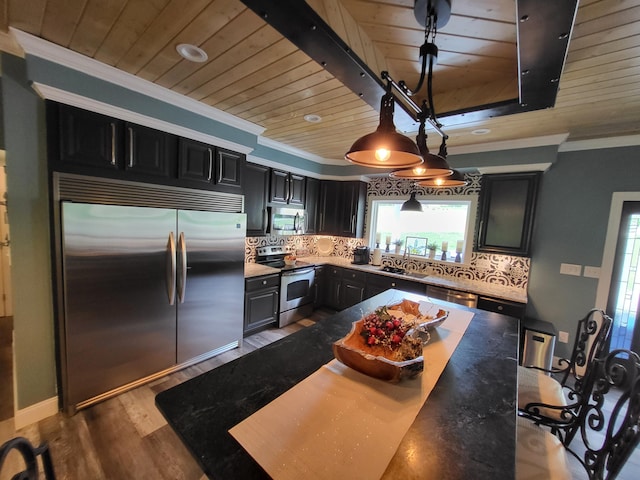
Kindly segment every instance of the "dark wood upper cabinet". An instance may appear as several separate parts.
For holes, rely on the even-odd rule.
[[[213,146],[196,140],[185,138],[180,138],[179,143],[178,166],[178,178],[184,180],[216,187],[221,190],[236,193],[241,193],[242,187],[241,174],[245,159],[244,155]]]
[[[51,118],[58,122],[57,127],[57,139],[58,155],[54,160],[63,165],[69,165],[96,167],[115,170],[119,168],[119,161],[122,144],[121,137],[123,122],[107,116],[62,104],[49,104],[52,112]]]
[[[244,167],[243,177],[243,181],[245,196],[245,210],[247,217],[247,236],[258,236],[265,235],[268,226],[267,205],[269,199],[270,171],[269,167],[264,166],[247,162]]]
[[[242,173],[244,169],[245,155],[217,147],[216,150],[216,160],[215,165],[216,173],[215,184],[228,187],[231,189],[242,189]]]
[[[210,145],[194,140],[185,138],[180,138],[179,144],[178,167],[178,174],[179,178],[207,184],[213,183],[215,155],[214,147]]]
[[[125,126],[125,170],[132,172],[169,177],[171,161],[175,158],[177,139],[174,135],[139,125],[127,123]]]
[[[366,183],[358,181],[350,181],[344,182],[323,180],[320,184],[319,206],[318,213],[318,233],[323,234],[362,238],[364,232],[364,221],[366,201]]]
[[[303,176],[275,169],[272,169],[271,175],[270,202],[275,203],[300,206],[304,206],[305,196],[305,177]]]
[[[313,234],[317,233],[318,213],[318,208],[320,188],[320,180],[311,177],[307,177],[306,182],[305,202],[306,220],[306,234]]]
[[[520,256],[529,256],[538,188],[541,175],[540,171],[529,173],[485,175],[482,177],[481,204],[480,216],[477,231],[477,251]]]

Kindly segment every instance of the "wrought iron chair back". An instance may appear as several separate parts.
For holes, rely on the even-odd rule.
[[[4,443],[0,448],[0,472],[8,455],[11,450],[15,449],[22,455],[25,465],[25,470],[17,473],[10,478],[13,480],[38,480],[39,476],[39,471],[37,457],[41,456],[44,474],[46,480],[55,480],[55,475],[47,443],[34,447],[25,437],[16,437]]]
[[[579,448],[585,447],[583,452],[577,451],[576,445],[572,450],[565,443],[565,448],[581,462],[591,479],[614,479],[618,474],[640,441],[640,357],[634,352],[627,350],[615,350],[597,361],[587,382],[592,385],[592,390],[584,407],[580,412],[577,423],[582,443]],[[619,395],[610,412],[604,409],[605,396]]]
[[[519,410],[520,414],[533,420],[538,424],[546,425],[566,443],[570,443],[577,428],[575,424],[581,409],[590,394],[592,384],[588,381],[591,368],[607,343],[611,329],[612,319],[603,311],[599,309],[592,309],[578,323],[577,330],[572,353],[569,359],[559,359],[557,367],[548,370],[537,367],[526,367],[547,374],[551,374],[557,381],[567,401],[562,404],[551,404],[540,401],[531,401]]]

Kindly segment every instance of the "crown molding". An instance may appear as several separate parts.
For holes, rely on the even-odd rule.
[[[245,154],[252,152],[253,148],[218,137],[207,134],[151,117],[105,103],[37,82],[33,82],[32,87],[43,99],[51,100],[112,117],[158,130],[210,144]]]
[[[325,165],[336,165],[343,166],[347,165],[347,161],[340,159],[328,159],[312,154],[308,152],[262,136],[258,136],[258,144],[270,148],[302,158],[306,159],[313,162]]]
[[[582,140],[570,141],[560,146],[559,152],[565,152],[587,150],[622,147],[629,146],[635,146],[640,145],[640,134],[632,135]]]
[[[554,145],[561,145],[569,137],[567,133],[553,135],[518,139],[478,144],[459,146],[447,146],[449,155],[457,155],[508,150]]]
[[[10,27],[10,31],[26,54],[41,58],[94,77],[142,94],[163,102],[255,135],[259,135],[266,130],[262,127],[180,94],[161,86],[98,61],[14,28]]]
[[[292,166],[280,163],[254,155],[247,155],[247,161],[268,167],[306,176],[312,177],[321,180],[341,180],[339,181],[356,180],[368,183],[371,181],[371,178],[361,175],[352,175],[348,176],[340,175],[328,175],[320,174],[316,172],[312,172]]]
[[[544,172],[553,165],[549,162],[547,163],[526,164],[516,165],[490,166],[491,167],[477,167],[476,169],[479,173],[483,175],[487,174],[510,173],[531,172],[536,171],[540,171]]]

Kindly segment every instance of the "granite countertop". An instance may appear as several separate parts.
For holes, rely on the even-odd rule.
[[[511,317],[443,302],[436,301],[446,308],[468,310],[474,313],[472,321],[430,395],[401,442],[384,475],[384,479],[412,478],[431,479],[513,479],[515,475],[515,438],[518,337],[519,323]],[[214,479],[259,479],[268,478],[265,472],[228,432],[230,428],[251,415],[333,359],[332,344],[350,331],[352,323],[360,318],[362,311],[370,311],[400,295],[417,301],[427,297],[389,290],[284,338],[156,395],[156,404],[208,476]]]
[[[350,259],[332,256],[310,256],[297,258],[301,261],[316,265],[333,265],[412,281],[420,283],[459,290],[520,303],[527,303],[527,295],[525,290],[507,287],[490,283],[460,279],[452,279],[440,277],[433,275],[426,275],[422,278],[418,278],[400,274],[395,274],[382,271],[380,266],[375,266],[370,264],[360,265],[353,264]],[[279,273],[280,269],[252,263],[245,263],[245,278],[275,273]]]

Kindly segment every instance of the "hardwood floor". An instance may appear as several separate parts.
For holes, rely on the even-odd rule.
[[[0,419],[0,444],[16,436],[24,436],[35,444],[46,441],[49,445],[57,478],[61,480],[98,480],[102,479],[117,480],[126,478],[183,480],[199,480],[207,478],[174,432],[155,407],[154,400],[156,394],[171,387],[279,339],[325,318],[332,312],[321,310],[316,312],[309,318],[281,329],[270,329],[245,338],[241,347],[220,355],[209,360],[157,380],[81,411],[71,417],[60,413],[18,431],[14,431],[12,419]],[[618,480],[636,479],[640,470],[640,447],[625,467]],[[13,451],[0,474],[0,480],[9,479],[23,465]],[[572,464],[576,479],[588,477],[574,459]]]

